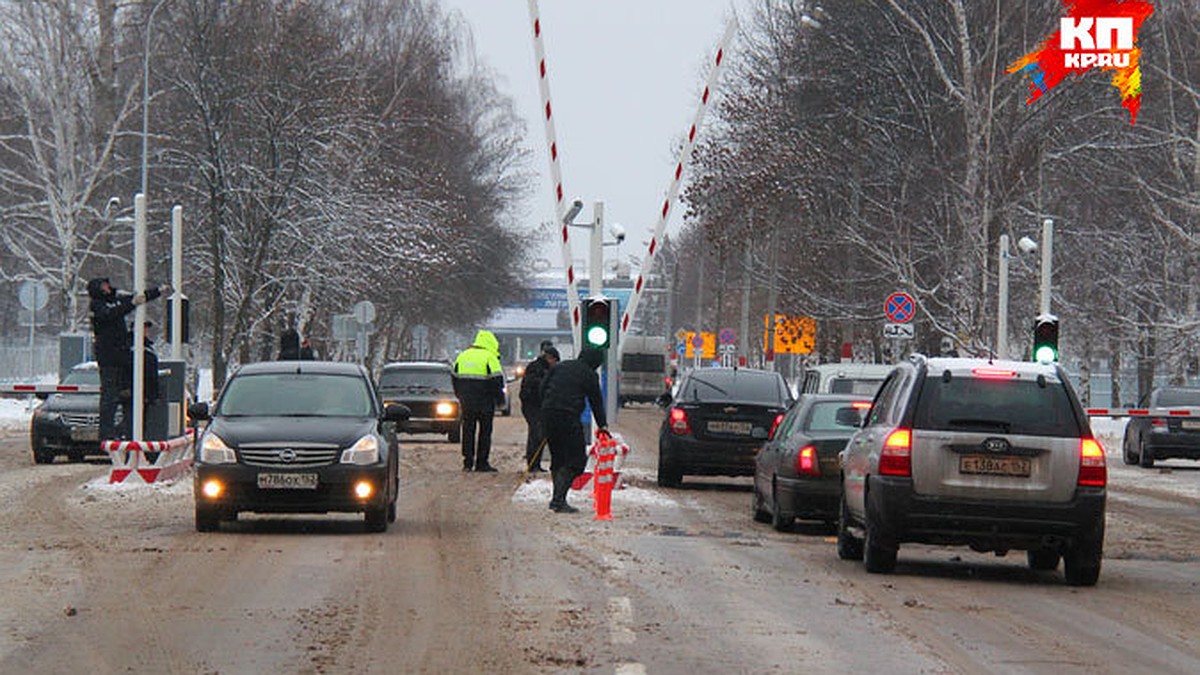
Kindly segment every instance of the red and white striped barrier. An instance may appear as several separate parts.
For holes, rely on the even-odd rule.
[[[100,385],[60,385],[38,384],[14,384],[12,385],[0,385],[0,394],[37,394],[44,393],[48,394],[59,393],[100,394]]]
[[[189,470],[193,463],[193,448],[194,432],[190,429],[185,435],[163,441],[103,441],[101,447],[109,453],[112,464],[110,472],[109,483],[120,483],[124,484],[143,483],[147,484],[174,479]],[[152,460],[147,453],[156,453]]]
[[[1088,416],[1117,417],[1144,417],[1167,418],[1200,418],[1200,409],[1192,408],[1175,409],[1155,408],[1131,408],[1119,409],[1097,408],[1087,408],[1086,412]]]
[[[566,291],[572,319],[572,332],[576,350],[579,350],[580,303],[577,291],[571,249],[569,241],[569,226],[563,222],[566,211],[561,169],[559,162],[555,126],[551,105],[544,46],[540,21],[540,13],[537,0],[527,0],[530,17],[535,54],[539,76],[539,87],[543,109],[545,130],[549,155],[551,177],[554,193],[556,212],[556,224],[561,227],[561,247],[566,275]]]
[[[663,237],[669,218],[671,209],[678,196],[684,171],[690,161],[699,129],[702,123],[713,91],[717,83],[726,51],[735,31],[736,25],[731,19],[718,46],[701,98],[699,105],[681,151],[679,159],[657,219],[653,236],[649,242],[647,254],[644,258],[633,290],[621,321],[619,332],[621,338],[626,336],[639,304],[644,284],[644,276],[650,273],[659,242]],[[625,340],[620,339],[618,345],[618,350],[623,352]]]

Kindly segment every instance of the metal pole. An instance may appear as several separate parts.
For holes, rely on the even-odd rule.
[[[141,441],[144,437],[144,351],[146,307],[144,302],[136,306],[134,317],[132,431],[132,440]],[[138,193],[134,199],[135,213],[134,254],[134,279],[133,292],[145,292],[146,242],[146,200],[144,194]]]
[[[151,31],[153,20],[158,10],[164,5],[167,0],[159,0],[148,15],[145,29],[143,59],[142,128],[141,195],[148,195],[148,114],[149,92],[149,51]]]
[[[30,319],[29,342],[29,371],[30,381],[33,382],[36,376],[35,355],[35,332],[38,294],[35,286],[33,294],[33,300],[30,304]]]
[[[999,240],[997,327],[996,358],[1007,358],[1008,316],[1008,299],[1009,281],[1008,277],[1009,257],[1009,238],[1007,234],[1001,234]]]
[[[749,327],[751,284],[751,270],[752,258],[751,241],[748,236],[745,245],[745,257],[743,269],[743,290],[742,299],[739,347],[739,365],[748,365],[750,353],[749,347],[750,343],[750,331]]]
[[[170,339],[172,360],[180,360],[182,352],[182,248],[183,227],[182,207],[177,205],[172,208],[172,280],[173,294],[171,300],[171,332]]]
[[[697,303],[695,325],[695,332],[698,336],[703,332],[702,323],[703,297],[706,254],[702,249],[700,255],[696,300]],[[700,350],[693,347],[694,351],[694,360],[697,364],[700,363],[702,358]]]
[[[596,201],[593,207],[593,222],[591,228],[589,259],[589,291],[591,296],[599,296],[603,294],[603,213],[604,209],[603,202]]]
[[[764,349],[766,356],[766,369],[774,371],[775,367],[775,358],[774,347],[776,336],[776,320],[778,293],[776,279],[777,273],[778,225],[773,225],[771,231],[770,259],[768,288],[769,292],[767,321],[768,327],[767,335],[768,343]]]
[[[1053,222],[1049,217],[1043,220],[1041,271],[1040,308],[1040,314],[1049,314],[1051,305],[1051,293]]]

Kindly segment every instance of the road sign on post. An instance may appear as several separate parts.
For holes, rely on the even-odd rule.
[[[885,302],[885,314],[888,320],[895,324],[902,324],[911,322],[915,315],[915,303],[913,299],[909,294],[901,292],[897,292],[889,295]]]

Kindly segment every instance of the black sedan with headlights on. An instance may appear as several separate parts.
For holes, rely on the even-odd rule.
[[[808,394],[802,396],[793,404],[756,457],[754,480],[753,517],[758,522],[770,522],[776,530],[785,530],[798,518],[824,521],[832,527],[837,522],[841,492],[841,481],[838,456],[855,430],[860,426],[863,415],[872,402],[859,396],[836,394]]]
[[[754,473],[756,451],[768,439],[771,429],[781,421],[784,413],[792,402],[789,388],[780,374],[771,371],[737,367],[731,368],[698,368],[685,373],[674,395],[668,392],[659,397],[658,404],[668,409],[660,430],[657,481],[660,486],[677,487],[685,475],[749,476]]]
[[[403,430],[409,433],[429,433],[446,434],[450,442],[459,443],[461,436],[461,410],[454,391],[452,369],[449,363],[437,361],[400,361],[385,364],[380,375],[379,386],[384,405],[401,404],[409,408],[410,416]]]
[[[383,532],[395,520],[398,489],[398,444],[394,427],[407,419],[409,410],[400,404],[384,407],[369,373],[357,364],[307,361],[277,361],[244,365],[226,382],[214,407],[199,403],[190,408],[194,420],[210,420],[197,442],[195,484],[195,526],[198,531],[215,531],[222,520],[236,520],[239,512],[278,513],[362,512],[368,531]]]

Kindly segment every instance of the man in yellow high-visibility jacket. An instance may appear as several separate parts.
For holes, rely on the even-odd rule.
[[[464,471],[492,472],[497,471],[489,462],[495,407],[503,402],[504,375],[499,358],[499,343],[492,332],[479,329],[472,345],[458,354],[453,366],[453,383],[462,413],[462,432],[461,437]]]

